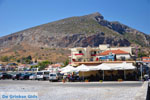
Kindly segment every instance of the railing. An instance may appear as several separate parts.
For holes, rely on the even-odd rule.
[[[96,54],[91,54],[91,56],[96,56]]]
[[[81,55],[85,55],[82,53],[79,53],[75,54],[76,56]]]

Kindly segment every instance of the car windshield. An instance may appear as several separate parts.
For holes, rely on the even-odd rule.
[[[24,76],[26,74],[21,74],[21,76]]]
[[[43,72],[37,72],[37,75],[43,75]]]
[[[22,75],[22,73],[17,73],[19,74],[15,74],[18,75]]]
[[[3,73],[1,74],[6,75],[8,73]]]
[[[49,75],[49,72],[44,72],[44,75]]]
[[[56,76],[56,74],[50,74],[50,76]]]

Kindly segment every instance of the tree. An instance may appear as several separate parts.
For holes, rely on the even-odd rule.
[[[30,55],[27,57],[22,57],[22,58],[17,60],[17,62],[21,62],[23,64],[31,64],[32,62],[32,57]]]
[[[17,61],[19,64],[21,62],[19,58]]]
[[[37,59],[35,59],[35,63],[37,63]]]
[[[145,53],[141,52],[139,52],[138,55],[138,57],[142,57],[147,56]]]
[[[32,57],[29,55],[26,59],[32,60]]]
[[[0,60],[3,62],[7,62],[11,59],[7,56],[2,56]]]
[[[69,59],[68,59],[64,62],[64,66],[67,66],[69,63]]]
[[[38,68],[40,66],[38,65],[35,65],[31,66],[31,68]]]
[[[43,61],[38,63],[39,69],[40,70],[44,70],[49,64],[53,64],[49,61]]]

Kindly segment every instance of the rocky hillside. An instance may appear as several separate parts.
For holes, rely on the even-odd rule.
[[[72,17],[53,22],[41,25],[31,28],[15,33],[0,38],[0,46],[1,50],[3,50],[7,48],[15,48],[13,47],[18,46],[20,47],[24,45],[32,47],[37,47],[42,48],[40,47],[49,48],[61,48],[76,47],[80,46],[85,47],[89,45],[92,46],[97,46],[100,44],[109,44],[113,46],[122,46],[137,45],[143,47],[145,47],[150,46],[150,36],[143,33],[137,30],[131,28],[118,22],[110,22],[104,19],[104,18],[101,14],[96,12],[96,13],[91,14],[83,16],[76,17]]]
[[[106,20],[104,20],[104,18],[101,14],[97,13],[92,14],[78,17],[74,17],[68,18],[53,22],[45,24],[35,27],[28,29],[3,37],[0,38],[0,46],[1,48],[6,47],[10,47],[15,45],[19,45],[23,43],[24,43],[28,44],[32,46],[45,47],[71,47],[84,46],[84,47],[89,45],[92,46],[97,46],[101,44],[105,43],[117,46],[128,46],[132,44],[132,43],[141,45],[142,46],[150,46],[150,36],[131,28],[118,22],[110,22]]]

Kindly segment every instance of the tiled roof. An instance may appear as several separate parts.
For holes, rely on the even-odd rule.
[[[108,50],[98,54],[96,55],[101,56],[109,55],[110,53],[115,54],[130,54],[127,52],[119,49],[117,50]]]
[[[145,62],[150,62],[150,57],[142,57],[142,61]]]
[[[150,57],[142,57],[142,59],[150,59]]]

